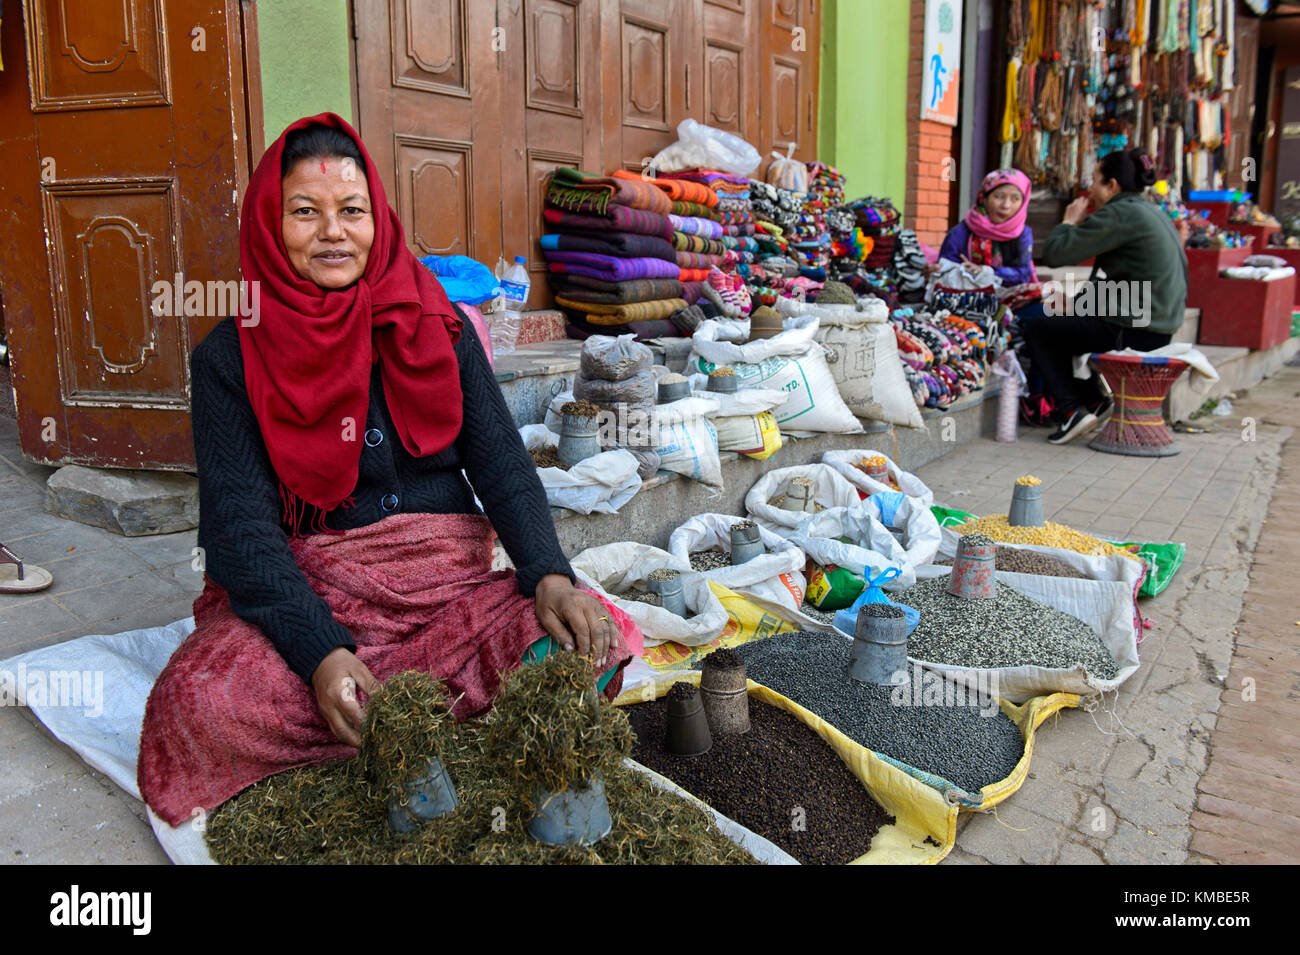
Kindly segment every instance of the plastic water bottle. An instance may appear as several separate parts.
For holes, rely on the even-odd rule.
[[[504,275],[500,277],[500,283],[504,291],[506,300],[506,309],[510,311],[521,312],[526,309],[530,290],[530,280],[526,266],[526,258],[522,256],[514,256],[514,263]]]

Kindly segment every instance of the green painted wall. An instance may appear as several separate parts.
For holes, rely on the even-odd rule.
[[[347,0],[259,0],[257,10],[265,136],[268,145],[278,138],[285,127],[302,116],[332,111],[353,122],[349,48],[350,44]]]
[[[869,195],[888,196],[902,212],[906,186],[907,128],[907,81],[909,58],[910,0],[824,0],[822,11],[822,50],[820,83],[819,158],[838,168],[846,177],[847,198]]]

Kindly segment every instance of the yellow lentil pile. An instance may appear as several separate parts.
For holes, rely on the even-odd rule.
[[[882,455],[875,455],[877,456],[864,457],[857,467],[864,469],[874,467],[885,466],[887,462],[886,458]]]
[[[1034,486],[1041,485],[1041,480],[1031,475],[1026,475],[1016,479],[1016,484],[1023,486]]]
[[[1007,515],[998,515],[978,518],[952,529],[958,534],[984,534],[1002,543],[1029,544],[1072,550],[1090,556],[1122,555],[1137,561],[1141,560],[1135,555],[1114,545],[1064,525],[1046,521],[1042,527],[1014,527],[1008,524]]]

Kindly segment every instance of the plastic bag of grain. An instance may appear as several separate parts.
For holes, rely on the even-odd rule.
[[[706,578],[746,597],[759,596],[798,612],[807,585],[803,573],[805,556],[800,548],[759,525],[760,538],[767,552],[738,565],[728,565],[701,572]],[[674,530],[669,540],[669,550],[675,557],[689,561],[691,553],[714,550],[727,554],[731,552],[730,529],[743,518],[713,513],[705,513],[693,517]]]
[[[668,641],[690,646],[706,644],[718,637],[728,624],[729,616],[703,575],[691,570],[689,562],[657,548],[635,542],[616,542],[586,549],[571,559],[570,564],[580,582],[605,595],[636,622],[643,632],[646,648]],[[651,572],[669,568],[680,573],[688,616],[683,618],[663,608],[627,598],[629,591],[649,591],[648,579]]]
[[[899,490],[928,507],[934,504],[934,492],[913,473],[905,471],[886,455],[879,451],[871,449],[829,450],[822,455],[822,462],[830,466],[843,476],[862,493],[868,496],[886,491]],[[874,457],[884,458],[889,474],[898,487],[891,487],[874,479],[858,466],[862,461]]]
[[[548,504],[554,507],[563,507],[581,514],[598,513],[615,513],[636,494],[643,482],[638,473],[639,462],[631,452],[624,450],[611,450],[586,458],[567,470],[559,467],[538,468],[537,472],[547,496]],[[544,425],[529,425],[518,429],[528,451],[559,445],[559,435],[549,431]]]
[[[722,489],[722,475],[717,432],[709,419],[717,411],[718,403],[709,397],[699,395],[656,406],[653,413],[654,450],[660,458],[660,468],[678,473],[716,489]]]
[[[840,433],[859,433],[864,429],[845,403],[827,364],[827,350],[815,340],[818,324],[816,316],[796,316],[785,321],[785,330],[769,338],[742,344],[721,341],[718,322],[703,322],[692,337],[692,350],[686,365],[686,374],[708,374],[718,367],[727,366],[735,371],[741,389],[758,387],[785,392],[786,400],[772,412],[783,430]]]
[[[924,429],[925,425],[904,372],[892,326],[888,325],[888,306],[878,298],[867,299],[860,307],[844,304],[820,305],[781,298],[777,303],[778,310],[789,316],[815,316],[819,321],[814,339],[828,349],[828,368],[849,411],[859,417],[916,429]]]
[[[593,335],[584,341],[580,354],[579,375],[588,381],[598,379],[614,382],[625,380],[650,370],[653,364],[653,353],[649,347],[636,341],[634,333],[617,336]]]
[[[891,568],[899,568],[900,574],[882,585],[884,590],[895,591],[912,586],[917,580],[915,566],[909,561],[906,549],[890,531],[868,499],[848,506],[836,507],[814,515],[807,515],[790,537],[813,561],[824,566],[834,565],[865,579],[877,577]]]
[[[856,488],[826,464],[808,464],[772,470],[760,477],[746,494],[745,505],[747,515],[768,530],[784,538],[789,538],[804,519],[812,516],[811,512],[790,510],[780,506],[780,499],[792,479],[810,480],[814,507],[822,510],[848,506],[860,501]],[[774,506],[773,499],[779,501]]]
[[[690,375],[690,383],[694,394],[718,401],[719,409],[711,420],[717,433],[719,451],[733,451],[762,459],[768,457],[782,446],[779,428],[771,412],[783,403],[787,396],[784,392],[763,388],[745,388],[733,393],[707,391],[708,375]]]

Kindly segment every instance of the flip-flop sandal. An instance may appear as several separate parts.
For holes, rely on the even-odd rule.
[[[35,565],[27,565],[4,545],[0,543],[0,594],[19,594],[35,592],[48,588],[53,582],[53,575],[45,569]]]

